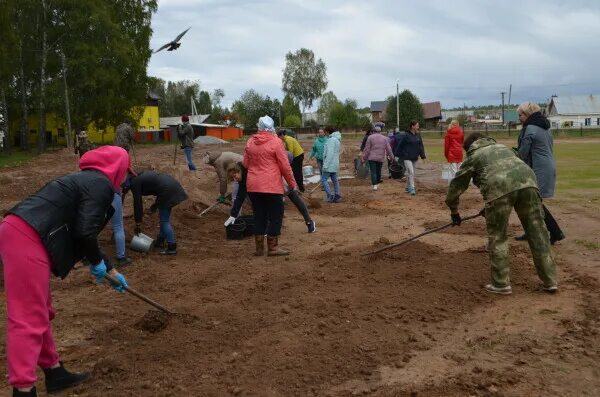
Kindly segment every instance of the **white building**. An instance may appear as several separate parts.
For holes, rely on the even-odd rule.
[[[600,126],[600,97],[597,95],[582,95],[578,96],[561,96],[553,97],[548,105],[546,114],[551,123],[552,128],[569,127],[596,127]]]

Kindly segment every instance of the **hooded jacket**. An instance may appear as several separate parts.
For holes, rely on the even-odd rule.
[[[229,166],[243,161],[243,156],[239,154],[232,152],[207,152],[208,158],[208,164],[214,167],[217,173],[219,179],[220,185],[219,189],[220,195],[224,196],[227,192],[228,180],[227,170]]]
[[[159,208],[172,208],[188,198],[187,194],[179,182],[170,175],[160,173],[153,171],[144,171],[135,176],[130,178],[129,183],[129,187],[132,193],[134,202],[134,218],[136,223],[141,223],[143,216],[143,196],[156,196],[155,206]]]
[[[310,159],[314,158],[318,160],[323,160],[324,147],[327,140],[327,137],[323,136],[319,136],[315,138],[311,151],[310,158]]]
[[[479,188],[485,202],[488,203],[512,192],[527,188],[537,188],[535,174],[523,161],[519,159],[513,150],[503,145],[496,143],[492,138],[480,138],[473,143],[467,153],[465,160],[451,182],[447,194],[446,203],[452,211],[458,208],[459,197],[468,187],[472,178],[474,184]]]
[[[179,139],[180,139],[182,148],[194,148],[194,131],[192,126],[189,122],[185,122],[180,126]]]
[[[98,149],[86,152],[80,160],[79,165],[82,171],[60,177],[50,182],[34,194],[27,198],[7,212],[19,217],[32,227],[39,235],[48,253],[53,274],[64,279],[76,263],[85,258],[92,264],[98,264],[104,257],[98,245],[97,236],[114,213],[112,202],[115,190],[123,179],[127,171],[129,159],[127,152],[122,148],[114,146],[105,146]],[[110,265],[104,258],[109,269]]]
[[[260,131],[250,137],[245,148],[243,160],[243,165],[247,170],[247,192],[263,193],[284,194],[284,189],[282,181],[282,176],[292,190],[297,186],[283,145],[281,144],[281,140],[274,134],[268,131]]]
[[[389,138],[380,133],[374,133],[368,137],[366,144],[363,151],[363,160],[375,161],[379,162],[383,162],[385,159],[393,156],[389,141]]]
[[[463,160],[463,151],[464,133],[460,127],[451,127],[446,133],[444,140],[444,151],[445,157],[449,163],[461,163]]]
[[[339,172],[339,160],[341,149],[341,133],[338,131],[334,131],[336,132],[331,133],[327,140],[324,148],[323,167],[323,172]]]

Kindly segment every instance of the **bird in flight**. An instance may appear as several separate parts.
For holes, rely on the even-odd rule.
[[[153,52],[156,53],[168,47],[167,51],[172,51],[177,49],[180,47],[181,43],[179,43],[180,39],[184,36],[191,27],[189,27],[184,31],[177,36],[174,40],[164,45],[155,51]]]

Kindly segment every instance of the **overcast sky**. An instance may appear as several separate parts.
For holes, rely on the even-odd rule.
[[[159,0],[159,8],[152,22],[154,33],[151,44],[154,49],[171,40],[188,26],[192,27],[183,39],[181,47],[175,52],[162,51],[152,56],[148,73],[166,80],[199,80],[203,90],[223,88],[226,94],[224,104],[228,106],[246,90],[252,88],[273,98],[282,98],[281,79],[286,53],[304,47],[310,49],[327,64],[328,86],[340,99],[355,98],[361,106],[368,106],[372,100],[382,100],[395,93],[397,78],[401,89],[410,88],[423,102],[439,100],[443,107],[500,103],[500,91],[508,91],[512,82],[512,104],[527,100],[544,101],[551,95],[600,94],[600,1],[565,0],[503,0],[451,0]]]

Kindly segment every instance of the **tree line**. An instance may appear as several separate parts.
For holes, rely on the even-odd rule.
[[[40,119],[37,131],[37,152],[43,151],[46,145],[45,126],[46,114],[52,112],[78,129],[92,122],[99,128],[120,123],[124,118],[138,119],[143,109],[150,81],[146,70],[151,54],[149,43],[152,32],[150,24],[152,15],[157,9],[157,0],[1,0],[0,5],[0,107],[5,131],[13,120],[19,120],[19,133],[16,140],[22,149],[29,150],[29,115],[34,114]],[[10,151],[11,139],[5,138],[5,145]],[[70,145],[71,133],[67,131],[67,140]]]

